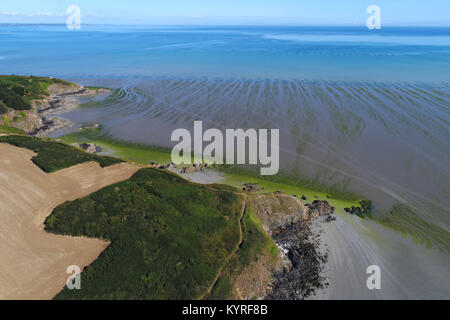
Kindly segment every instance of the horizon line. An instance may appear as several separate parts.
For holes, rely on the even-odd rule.
[[[163,24],[165,23],[157,24],[136,24],[120,23],[116,24],[112,23],[82,23],[81,26],[131,26],[154,27],[162,27],[160,26],[169,27],[171,26],[176,27],[225,27],[229,26],[240,27],[238,26],[247,27],[362,27],[366,28],[366,24],[235,24],[231,23],[223,24],[175,24],[171,23]],[[0,26],[10,25],[37,25],[60,26],[64,26],[67,24],[63,22],[0,22]],[[423,28],[450,28],[450,25],[415,25],[403,24],[399,25],[393,24],[384,24],[381,28],[386,27]]]

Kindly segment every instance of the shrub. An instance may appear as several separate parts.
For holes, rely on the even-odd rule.
[[[90,161],[94,161],[98,162],[103,167],[119,163],[124,161],[116,158],[91,154],[85,152],[79,149],[57,142],[35,138],[27,136],[6,136],[4,137],[0,137],[0,142],[8,143],[15,146],[30,149],[38,154],[32,158],[32,161],[39,167],[46,172],[52,172],[81,163]]]

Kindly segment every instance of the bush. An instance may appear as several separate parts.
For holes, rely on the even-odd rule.
[[[56,299],[194,299],[202,295],[215,278],[217,272],[228,256],[239,242],[239,220],[242,200],[234,193],[215,186],[204,186],[191,183],[167,172],[149,168],[138,171],[130,179],[95,192],[87,197],[63,204],[55,209],[45,222],[47,231],[65,235],[84,236],[108,239],[111,243],[95,262],[86,268],[82,273],[83,285],[81,290],[70,290],[66,288],[56,296]]]
[[[8,143],[15,146],[30,149],[38,154],[32,158],[32,161],[45,172],[51,172],[70,167],[77,164],[90,161],[95,161],[99,163],[101,167],[104,167],[122,162],[124,161],[116,158],[91,154],[85,152],[79,149],[60,143],[52,141],[44,140],[27,136],[7,136],[3,137],[0,137],[0,142]]]
[[[7,106],[5,105],[3,101],[0,100],[0,114],[3,114],[7,112],[8,110]]]

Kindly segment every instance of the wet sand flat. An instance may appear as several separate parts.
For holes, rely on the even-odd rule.
[[[109,243],[102,240],[55,235],[45,232],[43,222],[55,207],[65,202],[85,196],[104,187],[127,179],[140,168],[135,165],[124,163],[104,168],[93,162],[85,163],[49,174],[44,172],[32,163],[31,159],[34,154],[32,151],[0,143],[0,292],[0,299],[51,299],[63,288],[69,276],[66,272],[68,265],[78,265],[81,269],[94,261]]]
[[[329,223],[317,222],[313,229],[316,234],[320,233],[321,245],[321,250],[328,253],[328,261],[325,267],[325,274],[329,283],[328,287],[317,292],[318,293],[310,299],[448,299],[450,295],[450,262],[446,253],[434,248],[428,249],[424,246],[414,243],[410,237],[404,238],[398,233],[370,221],[364,221],[354,216],[347,216],[339,214],[337,220]],[[381,277],[381,289],[369,290],[366,285],[367,279],[370,275],[366,273],[369,265],[376,265],[380,267]]]

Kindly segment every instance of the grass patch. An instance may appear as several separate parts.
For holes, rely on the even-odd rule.
[[[4,76],[0,76],[0,114],[6,113],[9,108],[16,110],[28,110],[32,108],[31,103],[32,100],[37,100],[49,95],[48,88],[51,85],[55,83],[66,85],[73,85],[73,84],[63,80],[50,78],[29,76],[2,75]]]
[[[2,117],[3,125],[5,127],[9,127],[10,124],[10,120],[5,116]]]
[[[3,125],[0,125],[0,133],[9,134],[20,134],[24,135],[26,134],[23,130],[16,128]]]
[[[239,249],[236,254],[228,263],[224,268],[221,275],[207,299],[215,300],[230,299],[236,298],[236,294],[232,285],[232,280],[236,278],[247,266],[256,261],[263,255],[267,256],[273,264],[278,260],[278,249],[273,241],[266,233],[263,229],[260,221],[252,212],[249,208],[246,208],[242,221],[243,241]]]
[[[118,163],[123,162],[123,160],[111,157],[95,155],[87,153],[79,149],[61,143],[48,140],[39,139],[27,136],[12,135],[0,137],[0,142],[8,143],[15,146],[29,149],[38,154],[31,159],[35,164],[45,172],[53,172],[61,169],[70,167],[77,164],[90,161],[94,161],[99,163],[101,167],[104,167]]]
[[[55,209],[45,222],[46,230],[55,233],[67,235],[92,237],[110,240],[111,244],[96,261],[85,269],[82,274],[83,284],[81,290],[70,290],[66,288],[57,295],[55,299],[192,299],[201,295],[211,283],[221,265],[239,242],[239,220],[241,209],[241,196],[219,185],[205,186],[191,183],[173,174],[154,169],[148,168],[137,172],[129,180],[107,187],[84,198],[63,204]]]

